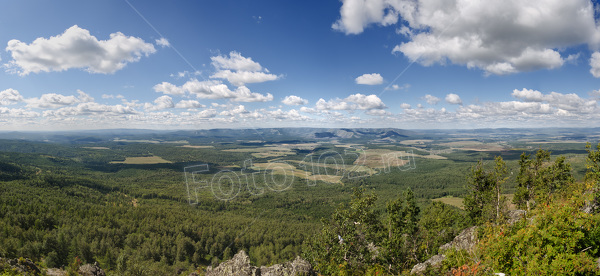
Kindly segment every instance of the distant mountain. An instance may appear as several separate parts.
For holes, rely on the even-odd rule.
[[[255,143],[287,143],[326,141],[361,142],[391,142],[412,139],[427,139],[446,138],[453,135],[471,135],[475,139],[503,139],[510,138],[514,139],[524,137],[530,138],[554,136],[569,140],[585,141],[600,136],[600,128],[537,128],[531,129],[507,128],[495,129],[491,128],[481,129],[475,129],[409,130],[393,128],[267,128],[245,129],[210,129],[188,130],[159,130],[137,129],[118,129],[44,132],[16,131],[0,132],[0,139],[21,140],[74,144],[88,144],[114,142],[116,141],[122,143],[151,141],[155,143],[170,142],[209,143],[213,142],[228,143],[248,142]]]

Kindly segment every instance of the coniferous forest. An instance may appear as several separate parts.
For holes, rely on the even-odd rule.
[[[72,274],[80,264],[95,263],[110,275],[149,275],[204,274],[207,266],[215,266],[244,249],[254,266],[271,265],[288,261],[300,256],[310,262],[316,272],[323,275],[409,275],[414,266],[442,253],[444,260],[418,273],[430,275],[489,275],[500,272],[509,275],[555,274],[578,275],[597,275],[600,250],[599,182],[600,178],[600,143],[525,143],[518,139],[477,142],[478,151],[463,142],[461,147],[451,146],[445,136],[440,135],[424,143],[393,141],[345,141],[326,138],[307,141],[239,142],[213,143],[206,140],[180,143],[137,141],[56,142],[23,140],[1,140],[0,145],[0,258],[29,258],[43,270],[58,267]],[[476,242],[471,249],[439,248],[472,226],[476,226]],[[20,275],[8,266],[1,264],[2,275]],[[202,164],[206,170],[189,175],[189,167]],[[503,146],[481,150],[485,144]]]

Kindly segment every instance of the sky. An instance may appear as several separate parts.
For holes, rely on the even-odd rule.
[[[206,0],[151,1],[147,0],[65,1],[26,1],[4,1],[0,14],[0,84],[0,130],[70,130],[132,128],[141,129],[190,129],[290,127],[386,127],[410,129],[443,129],[559,127],[599,127],[600,117],[600,4],[587,0],[512,0],[496,1],[474,0],[314,0],[299,1],[259,0],[250,1]]]

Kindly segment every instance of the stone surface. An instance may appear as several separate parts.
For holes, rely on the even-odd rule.
[[[232,259],[220,264],[216,268],[208,267],[206,274],[208,276],[227,276],[231,275],[244,276],[281,276],[304,275],[314,275],[311,264],[299,257],[292,261],[289,261],[282,264],[278,264],[268,267],[263,266],[259,268],[251,265],[248,255],[242,250],[235,255]]]
[[[526,215],[527,211],[523,210],[509,210],[507,214],[508,222],[509,224],[513,224],[518,221]]]
[[[106,275],[104,271],[95,263],[96,264],[87,264],[80,266],[78,270],[78,274],[84,276],[104,276]]]
[[[2,266],[8,266],[13,269],[12,270],[16,272],[20,275],[41,275],[41,271],[40,270],[34,262],[27,258],[11,259],[0,258],[0,264],[2,264]]]
[[[287,262],[283,264],[278,264],[268,267],[262,266],[260,270],[262,276],[282,276],[305,275],[313,275],[312,266],[307,261],[303,259],[298,256],[295,260]]]
[[[442,253],[450,249],[450,248],[454,248],[457,250],[465,250],[470,251],[477,242],[477,225],[469,228],[465,229],[450,242],[439,247],[439,252]],[[411,274],[419,274],[424,273],[426,269],[428,264],[432,266],[436,266],[440,264],[445,259],[445,255],[441,254],[438,254],[425,261],[414,266],[411,271]]]
[[[454,248],[458,250],[465,250],[469,251],[477,241],[476,231],[478,227],[474,226],[469,228],[465,229],[450,242],[439,247],[439,251],[442,252],[447,250],[451,248]]]
[[[411,271],[411,274],[418,274],[422,273],[426,270],[428,265],[432,266],[433,267],[441,264],[441,262],[445,259],[445,255],[441,254],[439,254],[433,256],[429,259],[422,263],[420,263],[414,266]]]

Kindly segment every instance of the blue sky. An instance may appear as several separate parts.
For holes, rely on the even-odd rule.
[[[56,130],[122,128],[177,129],[212,128],[297,127],[301,126],[324,127],[468,128],[503,127],[596,127],[600,114],[597,102],[600,98],[600,33],[596,3],[582,0],[564,1],[501,1],[391,0],[295,1],[164,1],[9,1],[0,12],[0,87],[0,130]]]

